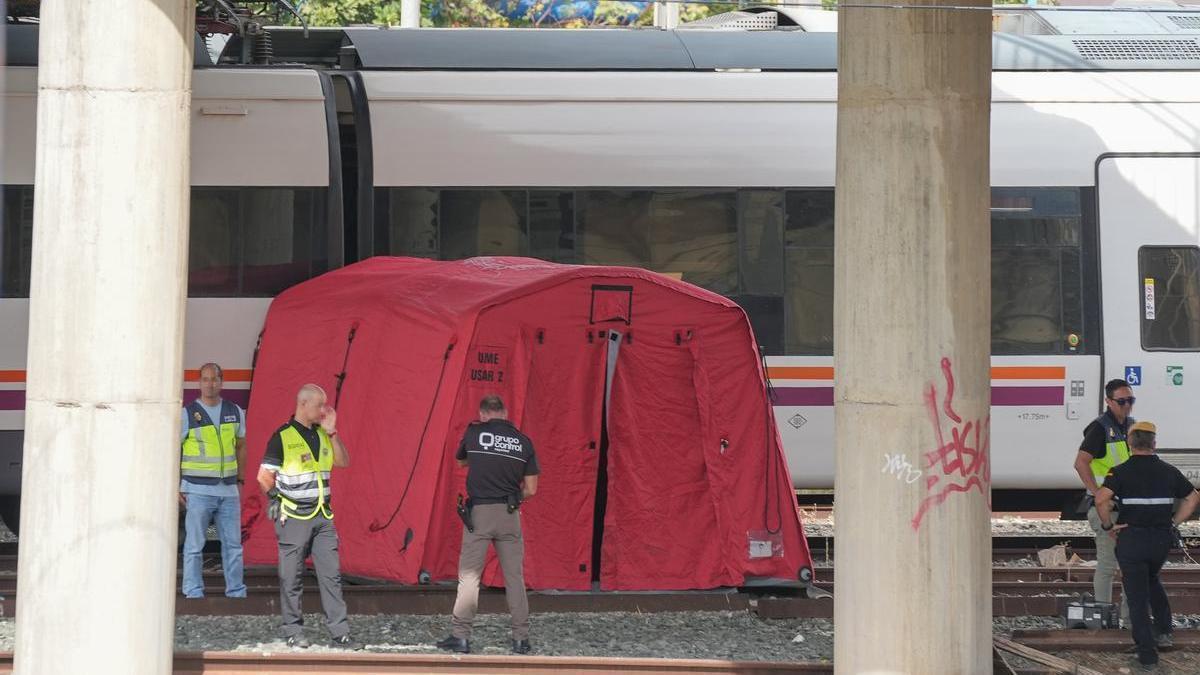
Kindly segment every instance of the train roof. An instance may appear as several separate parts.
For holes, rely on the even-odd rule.
[[[305,33],[295,27],[270,28],[276,63],[358,70],[536,71],[712,71],[717,70],[836,71],[837,33],[794,30],[752,31],[685,29],[395,29],[368,27],[312,29]],[[997,33],[993,35],[993,70],[1002,71],[1200,70],[1200,33],[1194,34],[1086,34],[1028,35]],[[37,25],[8,25],[7,60],[8,65],[37,65]],[[213,65],[203,39],[196,36],[196,63],[199,68]],[[224,55],[239,53],[239,39],[235,37],[225,46]],[[221,65],[232,60],[223,55]]]
[[[4,43],[5,59],[5,66],[38,66],[39,24],[35,23],[12,23],[6,25],[6,30]],[[196,66],[201,67],[213,65],[203,37],[197,34],[193,43],[194,57]]]

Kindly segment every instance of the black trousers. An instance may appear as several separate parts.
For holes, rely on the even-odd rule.
[[[1169,634],[1172,630],[1172,618],[1167,595],[1158,575],[1166,560],[1172,544],[1172,534],[1169,527],[1153,528],[1131,526],[1120,531],[1116,547],[1116,555],[1122,574],[1122,584],[1128,603],[1133,636],[1137,649],[1139,661],[1143,663],[1157,662],[1156,634]]]

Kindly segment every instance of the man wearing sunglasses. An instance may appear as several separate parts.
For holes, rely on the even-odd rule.
[[[1115,552],[1116,538],[1114,533],[1104,529],[1095,505],[1095,497],[1111,469],[1125,462],[1130,456],[1127,438],[1129,428],[1135,421],[1131,415],[1135,398],[1128,382],[1122,379],[1113,379],[1105,385],[1106,411],[1085,427],[1083,440],[1073,465],[1087,491],[1085,502],[1089,524],[1094,531],[1097,563],[1093,579],[1094,595],[1096,602],[1112,602],[1112,583],[1118,564]],[[1129,614],[1127,603],[1123,596],[1120,613],[1121,619],[1127,626]]]

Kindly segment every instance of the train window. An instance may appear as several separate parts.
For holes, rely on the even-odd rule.
[[[239,244],[237,240],[238,203],[236,190],[197,189],[193,191],[190,208],[189,267],[188,296],[234,296],[238,294],[238,276],[237,263]]]
[[[563,263],[572,263],[576,262],[575,243],[575,193],[571,191],[532,191],[528,193],[529,233],[529,255],[536,258]]]
[[[651,190],[603,191],[579,191],[579,239],[576,243],[579,261],[586,264],[629,265],[666,273],[716,292],[729,295],[738,289],[738,250],[737,195],[735,191]]]
[[[327,233],[325,225],[324,191],[319,188],[204,188],[192,189],[189,255],[189,295],[229,297],[244,296],[272,296],[295,284],[319,274],[327,268]]]
[[[387,255],[403,255],[415,257],[438,258],[440,247],[438,224],[439,190],[414,188],[377,189],[376,219],[383,219],[383,233],[376,240],[376,253]]]
[[[785,238],[787,291],[785,300],[786,328],[786,352],[790,354],[829,355],[833,352],[834,216],[834,191],[830,189],[788,190],[785,198],[786,220]]]
[[[784,289],[784,253],[782,243],[784,224],[783,193],[773,190],[745,190],[738,193],[738,215],[741,242],[739,267],[740,277],[740,289],[742,293],[760,296],[782,296]]]
[[[739,294],[729,296],[745,310],[751,322],[757,339],[766,354],[781,354],[784,350],[785,323],[784,298],[784,249],[783,245],[784,215],[783,192],[776,190],[743,190],[738,192],[739,254]]]
[[[1139,248],[1139,293],[1142,345],[1144,350],[1200,351],[1200,250],[1195,247],[1154,247]]]
[[[0,189],[2,193],[2,202],[0,210],[0,297],[29,297],[32,243],[33,209],[33,186],[4,185]]]
[[[527,213],[526,192],[517,190],[442,190],[439,203],[440,245],[439,257],[448,261],[478,256],[523,255],[527,254]]]
[[[994,188],[992,192],[991,226],[992,234],[992,354],[1059,354],[1068,352],[1067,335],[1082,334],[1082,279],[1081,250],[1082,220],[1079,190],[1075,188]]]
[[[530,256],[531,246],[554,247],[573,242],[572,192],[531,192],[520,190],[391,188],[377,190],[376,211],[378,239],[376,245],[376,253],[453,260],[477,256]],[[562,254],[555,248],[545,250],[547,259],[556,259]],[[559,237],[563,217],[567,219],[567,236]],[[536,231],[531,233],[530,221],[536,217]],[[555,235],[546,234],[552,227]],[[566,204],[559,198],[566,195]]]

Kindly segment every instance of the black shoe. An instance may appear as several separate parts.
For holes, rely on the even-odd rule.
[[[331,643],[333,647],[354,651],[363,650],[363,645],[355,640],[348,634],[331,639]]]
[[[302,649],[310,647],[311,645],[310,641],[303,635],[294,635],[286,638],[286,643],[289,648],[298,648]]]
[[[459,638],[451,635],[444,638],[436,643],[437,648],[444,650],[456,652],[465,654],[470,652],[469,640],[463,638]]]
[[[528,654],[532,649],[531,645],[528,639],[522,640],[513,639],[511,643],[511,651],[516,654]]]

